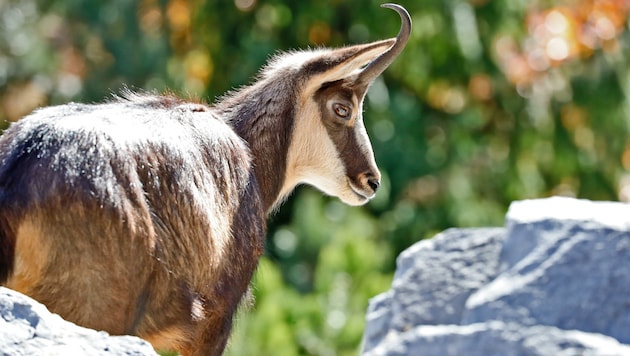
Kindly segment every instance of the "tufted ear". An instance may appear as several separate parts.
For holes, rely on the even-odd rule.
[[[359,74],[363,68],[387,51],[395,44],[395,39],[388,39],[372,43],[352,46],[334,50],[325,57],[319,59],[319,63],[315,62],[311,64],[314,67],[319,67],[325,70],[317,77],[322,83],[331,82],[343,79],[353,75]]]
[[[400,30],[396,37],[371,43],[346,47],[322,52],[304,65],[303,69],[309,78],[309,87],[318,86],[324,83],[336,81],[349,78],[360,87],[367,88],[395,59],[405,47],[411,32],[411,19],[407,11],[401,6],[394,4],[385,4],[381,6],[392,9],[399,14],[402,22]]]

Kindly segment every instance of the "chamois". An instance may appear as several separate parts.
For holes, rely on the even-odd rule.
[[[73,103],[39,109],[9,127],[0,138],[0,283],[37,299],[54,312],[75,323],[114,334],[134,334],[146,339],[157,349],[174,349],[186,355],[221,355],[226,345],[235,311],[248,288],[264,246],[266,218],[298,184],[309,184],[351,205],[365,204],[379,188],[380,177],[362,118],[362,103],[369,86],[403,50],[411,32],[411,19],[403,6],[384,4],[398,13],[403,22],[396,38],[340,48],[289,52],[275,57],[263,68],[253,84],[221,97],[214,106],[181,100],[173,96],[125,92],[110,102],[89,105]]]

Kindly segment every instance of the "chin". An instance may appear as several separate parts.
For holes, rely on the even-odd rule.
[[[361,206],[366,204],[370,199],[364,196],[361,196],[354,192],[355,191],[349,190],[351,191],[343,192],[344,193],[338,195],[338,198],[344,203],[351,206]]]
[[[353,187],[349,184],[342,186],[330,184],[331,185],[326,185],[320,184],[319,186],[313,185],[319,190],[325,194],[330,196],[337,197],[342,202],[347,205],[354,206],[360,206],[364,205],[372,199],[375,196],[373,195],[369,197],[363,194],[352,188]]]

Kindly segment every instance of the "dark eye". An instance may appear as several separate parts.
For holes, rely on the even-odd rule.
[[[347,118],[350,116],[351,112],[350,108],[347,106],[340,103],[336,103],[334,104],[333,105],[333,109],[336,115],[342,118]]]

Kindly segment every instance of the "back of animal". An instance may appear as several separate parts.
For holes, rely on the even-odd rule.
[[[244,285],[226,294],[238,299],[247,286],[262,245],[264,217],[251,173],[251,158],[245,143],[223,122],[215,118],[206,106],[180,102],[172,98],[137,96],[101,105],[73,104],[39,110],[10,127],[0,139],[0,282],[11,288],[32,296],[66,318],[79,324],[117,334],[139,334],[158,345],[184,343],[194,330],[186,330],[191,318],[203,319],[201,304],[212,302],[215,292],[227,297],[222,288],[228,278],[244,279]],[[226,265],[225,260],[239,264],[246,275],[239,277],[239,269]],[[173,326],[164,332],[164,325]]]

